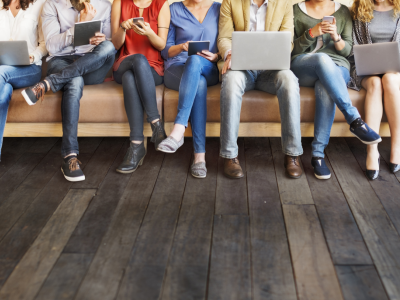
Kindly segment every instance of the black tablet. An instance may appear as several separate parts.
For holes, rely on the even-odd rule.
[[[101,20],[96,20],[94,21],[83,22],[77,23],[75,24],[74,37],[74,47],[86,45],[90,44],[89,39],[90,41],[90,38],[94,37],[96,33],[101,32],[102,28],[102,24]]]
[[[210,41],[191,41],[190,43],[189,41],[188,54],[189,56],[194,55],[195,55],[199,52],[203,51],[204,50],[209,50]]]

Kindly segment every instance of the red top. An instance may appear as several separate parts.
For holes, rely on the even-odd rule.
[[[126,33],[125,41],[121,49],[119,57],[114,64],[114,72],[118,69],[121,62],[128,56],[136,54],[143,54],[147,59],[151,68],[152,66],[160,76],[164,76],[164,62],[159,51],[152,46],[148,38],[148,37],[140,35],[134,32],[134,30],[127,30]],[[159,13],[166,0],[153,0],[149,7],[144,8],[142,18],[143,16],[145,22],[149,23],[153,31],[158,35],[158,19]],[[139,12],[139,8],[134,4],[132,0],[121,0],[121,13],[120,24],[125,21],[131,18],[140,17]]]

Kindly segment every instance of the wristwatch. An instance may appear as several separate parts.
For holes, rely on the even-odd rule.
[[[333,40],[334,43],[337,43],[341,41],[342,39],[341,35],[339,33],[339,37],[338,40],[334,41],[336,40]]]

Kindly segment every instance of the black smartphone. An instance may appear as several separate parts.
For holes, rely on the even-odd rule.
[[[144,22],[144,18],[142,17],[136,17],[138,18],[133,18],[132,20],[135,25],[141,28],[143,27],[139,24],[139,20],[140,21]]]

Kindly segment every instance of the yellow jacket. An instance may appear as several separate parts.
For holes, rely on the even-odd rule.
[[[217,43],[220,55],[224,57],[226,51],[231,49],[232,45],[232,31],[249,31],[250,27],[250,8],[251,0],[223,0],[220,11],[219,28],[219,34]],[[265,31],[290,31],[294,36],[293,7],[292,0],[269,0],[267,10],[265,27]]]

